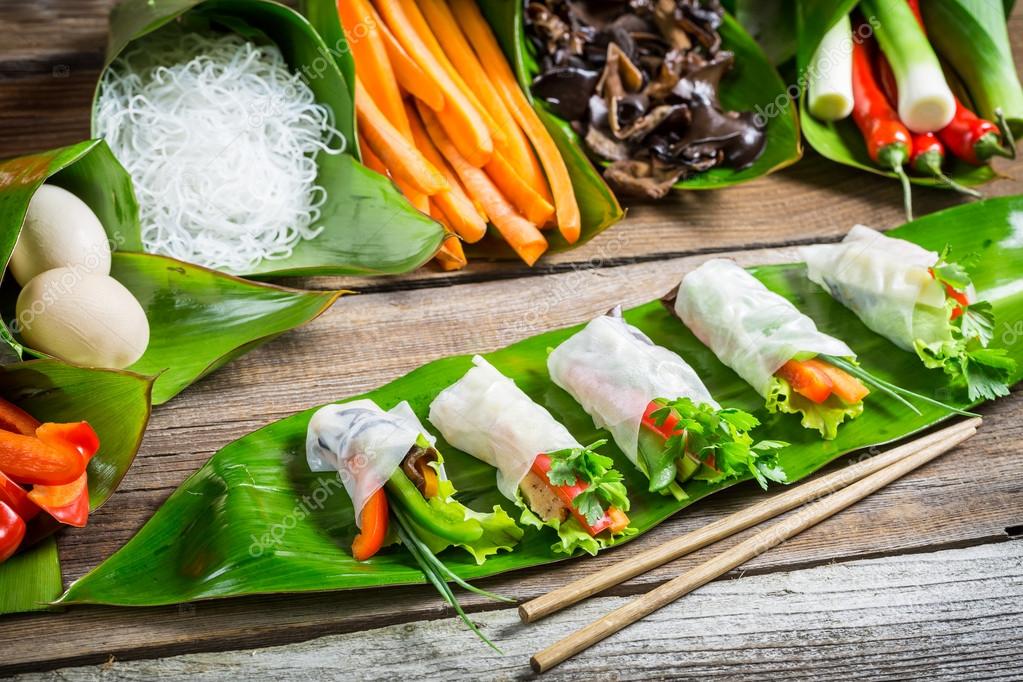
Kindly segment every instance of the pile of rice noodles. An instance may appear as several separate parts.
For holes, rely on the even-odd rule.
[[[315,102],[314,94],[300,75],[291,72],[277,45],[251,43],[238,35],[189,32],[170,27],[137,42],[110,66],[102,80],[94,117],[97,134],[105,139],[132,177],[140,206],[144,249],[219,270],[248,273],[264,259],[287,259],[300,241],[316,238],[323,228],[313,226],[327,197],[324,188],[316,184],[318,152],[341,153],[346,141],[332,125],[331,111]]]

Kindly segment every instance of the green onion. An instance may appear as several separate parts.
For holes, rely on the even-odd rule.
[[[876,376],[859,366],[834,356],[822,356],[830,363],[857,377],[906,406],[916,414],[921,415],[920,411],[902,396],[908,396],[916,399],[942,408],[959,415],[974,417],[979,415],[948,404],[890,383]]]
[[[955,99],[944,77],[940,63],[912,10],[905,0],[862,0],[861,9],[873,29],[878,42],[894,73],[898,91],[898,111],[900,120],[913,132],[935,132],[947,126],[955,116]]]
[[[1003,114],[1015,136],[1023,135],[1023,90],[1013,61],[1003,3],[994,0],[928,0],[920,5],[932,43],[964,80],[977,113],[986,120],[997,121]]]
[[[808,107],[811,114],[816,118],[823,121],[836,121],[849,117],[853,108],[852,71],[852,50],[853,40],[851,22],[848,14],[843,14],[824,36],[814,54],[807,71],[808,85]]]
[[[480,631],[477,625],[466,614],[447,583],[448,578],[465,588],[498,601],[511,602],[515,600],[479,589],[462,580],[437,558],[429,548],[416,534],[411,522],[397,506],[391,506],[392,515],[397,522],[396,529],[400,539],[413,557],[428,580],[471,630],[484,642],[499,653],[504,654],[495,644]]]

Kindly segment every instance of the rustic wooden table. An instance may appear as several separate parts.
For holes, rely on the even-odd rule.
[[[313,323],[243,357],[156,410],[138,458],[117,493],[85,530],[64,533],[60,545],[66,581],[77,578],[121,546],[176,487],[218,448],[260,426],[302,409],[376,387],[428,361],[451,354],[491,350],[537,332],[584,321],[616,303],[635,305],[661,294],[709,254],[725,253],[745,264],[790,261],[795,244],[837,239],[855,222],[886,228],[902,222],[898,184],[842,168],[809,152],[796,166],[769,178],[723,192],[679,194],[657,205],[635,204],[624,222],[578,250],[546,259],[537,267],[479,263],[453,275],[427,269],[407,277],[364,280],[322,278],[292,282],[310,288],[358,289]],[[979,435],[953,452],[558,668],[546,677],[607,679],[680,677],[1009,678],[1023,676],[1023,542],[1010,540],[1023,532],[1023,397],[1019,392],[982,409],[987,421]],[[510,678],[529,676],[528,653],[712,554],[705,549],[528,629],[519,625],[514,610],[465,596],[463,604],[507,653],[502,657],[479,645],[427,586],[329,594],[246,598],[150,609],[74,608],[65,612],[0,619],[0,672],[40,679],[58,667],[67,679],[221,678],[387,677]],[[67,144],[87,138],[89,102],[102,59],[110,0],[3,0],[0,27],[0,158]],[[480,585],[522,600],[750,504],[761,493],[749,485],[721,493],[663,524],[624,550],[488,580]],[[917,212],[927,213],[961,201],[951,192],[916,190]],[[1023,11],[1017,9],[1009,28],[1023,67]],[[1023,183],[1006,178],[984,188],[987,195],[1020,193]],[[1007,175],[1023,175],[1023,160],[996,165]]]

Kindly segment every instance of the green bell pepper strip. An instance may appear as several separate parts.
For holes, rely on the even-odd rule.
[[[399,467],[390,477],[385,485],[392,503],[398,505],[418,524],[430,532],[454,544],[464,544],[473,542],[482,536],[483,530],[479,524],[468,521],[453,522],[439,517],[432,511],[418,489]]]

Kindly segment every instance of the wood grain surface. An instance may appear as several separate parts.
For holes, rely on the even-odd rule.
[[[715,582],[648,617],[539,678],[545,680],[729,679],[842,680],[924,679],[949,681],[1017,679],[1023,638],[1023,540],[995,545],[833,565]],[[320,638],[299,645],[191,655],[59,670],[59,679],[69,682],[154,679],[196,682],[221,679],[330,680],[424,679],[443,671],[444,680],[535,679],[526,661],[537,649],[628,601],[619,597],[597,598],[536,624],[523,627],[510,607],[475,616],[476,623],[505,651],[503,656],[483,646],[455,617]],[[39,682],[50,677],[33,674],[16,677],[17,682]]]
[[[429,268],[405,277],[366,279],[320,278],[287,282],[311,288],[354,287],[365,294],[345,298],[318,320],[249,354],[157,409],[136,462],[117,493],[84,530],[65,533],[60,542],[66,581],[80,576],[122,546],[178,485],[223,445],[277,418],[378,386],[421,364],[451,354],[491,350],[540,331],[581,322],[619,302],[631,306],[661,295],[710,254],[729,254],[744,264],[792,261],[792,245],[839,238],[855,222],[886,228],[903,222],[898,183],[835,165],[810,152],[800,163],[771,177],[725,191],[678,194],[659,204],[635,204],[624,222],[577,250],[551,256],[531,270],[517,264],[475,262],[465,271],[448,275]],[[700,606],[700,631],[686,624],[692,613],[680,605],[638,626],[635,634],[561,672],[602,678],[664,675],[667,661],[677,661],[695,676],[748,674],[775,671],[788,677],[838,675],[874,655],[890,656],[892,677],[927,669],[940,675],[978,675],[971,662],[998,664],[1020,649],[1018,612],[1005,605],[1019,594],[1019,542],[961,553],[934,550],[999,543],[1023,528],[1023,398],[1017,393],[983,409],[986,425],[970,443],[732,573],[764,574],[754,579],[714,583],[681,603]],[[415,647],[417,658],[443,660],[458,675],[520,676],[526,656],[493,660],[450,620],[451,613],[427,586],[318,595],[257,597],[151,609],[74,608],[64,613],[8,617],[0,621],[0,674],[102,661],[275,645],[335,634],[330,643],[372,663],[375,676],[420,674],[387,651],[372,653],[373,637],[389,636]],[[110,0],[0,0],[0,158],[58,146],[86,139],[93,87],[102,65]],[[619,549],[598,557],[494,578],[480,584],[524,600],[620,558]],[[693,507],[630,545],[644,549],[732,512],[764,496],[753,486],[739,486]],[[217,655],[122,667],[126,677],[241,675],[244,655]],[[607,609],[621,597],[646,590],[711,555],[710,547],[620,586],[587,609]],[[270,676],[274,659],[291,675],[332,673],[316,641],[286,660],[252,656],[250,670]],[[466,596],[464,602],[481,622],[505,632],[515,614]],[[920,215],[963,201],[948,191],[915,189]],[[1023,10],[1017,9],[1009,26],[1018,63],[1023,65]],[[802,570],[816,565],[889,556],[890,568],[859,569],[860,564]],[[1005,178],[983,188],[987,195],[1020,193],[1021,182]],[[550,621],[561,632],[588,613],[580,608]],[[1023,160],[995,163],[1007,175],[1023,176]],[[1009,635],[996,614],[1007,614],[1018,630]],[[520,654],[540,640],[514,637]],[[943,614],[933,600],[947,591],[949,610]],[[993,572],[972,582],[964,574],[989,567]],[[685,634],[678,643],[668,642],[677,627]],[[989,609],[995,620],[968,616]],[[450,651],[475,653],[455,662]],[[898,582],[903,570],[920,580]],[[907,607],[885,609],[886,599]],[[806,576],[828,576],[816,584]]]

